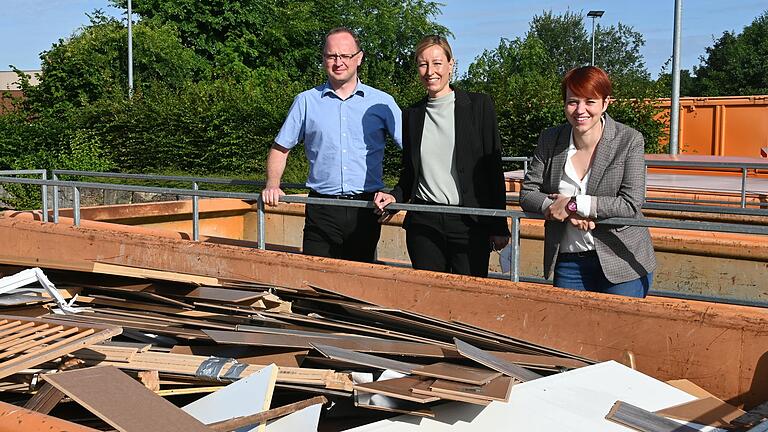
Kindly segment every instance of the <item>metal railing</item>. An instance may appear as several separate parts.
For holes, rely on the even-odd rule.
[[[39,175],[42,180],[47,180],[47,170],[41,169],[35,170],[0,170],[0,176],[34,175]],[[47,188],[44,184],[41,188],[42,202],[43,221],[48,223],[48,217]]]
[[[740,170],[741,175],[740,200],[740,206],[742,209],[746,208],[747,180],[747,175],[749,170],[768,170],[768,161],[764,162],[736,162],[714,161],[686,161],[664,160],[646,160],[645,161],[646,168],[659,167],[698,168],[733,169]],[[532,159],[531,157],[503,157],[501,161],[506,163],[515,162],[524,162],[524,176],[528,172],[528,165]],[[706,204],[732,204],[726,201],[707,201]],[[756,203],[758,207],[768,206],[768,203]],[[702,202],[699,199],[695,202]],[[681,201],[678,199],[673,199],[676,201]],[[669,199],[667,201],[673,200]]]
[[[257,243],[259,249],[265,249],[265,208],[260,193],[255,193],[200,190],[195,184],[192,189],[143,186],[103,183],[20,178],[4,176],[0,172],[0,183],[15,183],[54,187],[56,191],[60,187],[72,188],[74,197],[73,214],[74,225],[81,225],[80,189],[85,188],[166,194],[172,194],[182,196],[216,198],[230,198],[256,201],[258,214]],[[522,219],[544,219],[541,214],[509,210],[430,205],[404,204],[394,203],[389,205],[387,209],[438,213],[511,218],[511,231],[510,280],[516,282],[520,281],[520,225]],[[624,218],[601,219],[600,224],[623,226],[628,225],[701,231],[764,235],[768,235],[768,226],[749,225],[714,222]],[[285,196],[280,199],[288,203],[314,204],[374,209],[373,202],[367,201],[339,200],[297,196]],[[226,184],[254,184],[258,182],[237,180],[202,178],[193,178],[198,182]],[[199,206],[193,206],[193,241],[199,241]],[[188,177],[131,175],[131,178],[154,179],[158,178],[169,179],[174,181],[189,180]],[[105,177],[117,178],[128,174],[103,173]],[[54,222],[59,222],[57,213],[54,218]],[[764,210],[761,215],[768,215]]]

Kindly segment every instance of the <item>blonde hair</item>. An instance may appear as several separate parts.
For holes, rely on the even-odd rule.
[[[424,51],[429,48],[433,46],[438,46],[442,48],[449,62],[453,59],[452,49],[446,38],[438,35],[430,35],[422,38],[415,48],[414,61],[418,63],[418,56]]]

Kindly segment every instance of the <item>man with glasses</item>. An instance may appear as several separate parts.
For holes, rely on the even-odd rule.
[[[298,142],[303,141],[309,165],[307,185],[310,189],[309,197],[371,201],[375,192],[383,188],[383,160],[386,135],[392,137],[397,146],[402,148],[401,135],[401,112],[391,95],[359,82],[357,71],[364,56],[356,35],[348,28],[335,28],[327,34],[323,50],[323,63],[328,79],[324,84],[301,93],[295,98],[287,117],[269,152],[267,160],[267,184],[261,195],[266,205],[275,206],[284,193],[279,186],[289,152]],[[303,241],[304,254],[368,262],[373,262],[381,228],[373,209],[336,206],[307,205]]]

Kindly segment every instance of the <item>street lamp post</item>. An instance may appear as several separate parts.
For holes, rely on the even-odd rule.
[[[133,86],[133,58],[132,35],[132,7],[131,0],[128,0],[128,18],[127,22],[128,28],[128,92],[129,100],[133,95],[134,84]]]
[[[592,18],[592,48],[591,65],[595,65],[595,19],[603,16],[604,12],[603,10],[592,10],[588,12],[587,16]]]

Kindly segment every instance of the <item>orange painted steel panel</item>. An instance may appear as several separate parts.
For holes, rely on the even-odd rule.
[[[95,429],[77,424],[65,420],[0,401],[0,432],[38,431],[55,432],[99,432]]]
[[[639,370],[662,380],[684,378],[690,379],[723,399],[752,406],[768,399],[768,353],[768,309],[660,298],[638,299],[562,290],[544,285],[484,279],[351,262],[341,263],[337,260],[148,236],[142,234],[48,224],[9,218],[0,218],[0,238],[4,238],[4,247],[0,251],[0,261],[30,259],[43,266],[63,260],[71,267],[86,268],[100,262],[224,278],[246,279],[300,289],[309,284],[329,288],[382,305],[465,322],[505,334],[598,360],[621,359],[627,349],[635,354]]]

